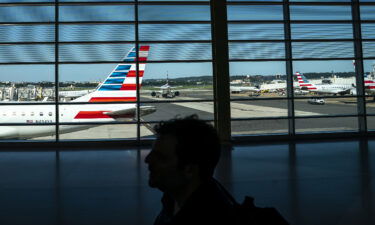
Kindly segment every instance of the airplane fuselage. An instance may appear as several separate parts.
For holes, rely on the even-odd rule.
[[[13,126],[1,126],[0,131],[0,139],[4,139],[21,138],[19,139],[38,137],[50,135],[54,135],[56,130],[55,125],[48,125],[56,122],[56,109],[54,105],[35,105],[31,106],[27,105],[14,105],[10,106],[0,106],[0,124],[8,123],[17,124],[26,124],[28,125]],[[127,108],[135,108],[135,104],[88,104],[84,105],[59,105],[59,123],[92,122],[98,123],[120,121],[128,120],[134,117],[134,115],[129,115],[115,118],[105,114],[107,112],[126,109]],[[64,133],[86,129],[90,127],[99,126],[97,125],[59,125],[59,132]]]

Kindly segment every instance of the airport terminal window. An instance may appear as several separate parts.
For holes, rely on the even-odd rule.
[[[0,139],[11,140],[20,138],[29,141],[110,140],[133,140],[140,141],[154,138],[153,126],[160,121],[195,113],[202,119],[212,123],[222,114],[230,118],[231,137],[259,135],[293,135],[330,132],[365,132],[374,130],[375,106],[375,19],[374,15],[375,1],[359,0],[327,1],[283,0],[226,0],[227,19],[224,23],[228,29],[229,75],[214,69],[216,61],[220,56],[215,55],[213,31],[214,24],[210,1],[177,1],[129,0],[103,1],[90,0],[74,1],[0,0],[0,70],[0,108],[12,113],[12,118],[3,118],[0,122],[10,126],[15,122],[17,129],[35,124],[42,132],[29,137],[5,136],[0,135]],[[229,87],[230,114],[217,111],[218,93]],[[229,84],[215,84],[218,74],[229,77]]]
[[[371,63],[375,65],[372,42],[374,34],[373,23],[372,2],[360,6],[361,18],[366,21],[359,24],[352,23],[352,10],[357,10],[352,5],[351,1],[312,1],[292,0],[287,4],[274,2],[260,1],[256,4],[252,1],[228,1],[228,33],[229,45],[232,135],[285,133],[294,134],[329,132],[355,132],[367,129],[363,125],[365,121],[359,122],[357,116],[362,114],[364,105],[360,100],[364,100],[368,115],[373,109],[372,95],[370,89],[374,74]],[[363,49],[355,52],[355,30],[358,25],[362,26]],[[360,57],[364,57],[369,59],[364,61],[363,70],[363,75],[356,66]],[[358,76],[362,76],[365,92],[361,95],[361,87],[358,87]],[[237,109],[240,104],[246,105],[247,109],[243,108],[242,117],[238,117]],[[373,128],[370,117],[366,122],[369,130]]]

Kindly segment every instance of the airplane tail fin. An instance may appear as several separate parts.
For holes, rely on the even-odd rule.
[[[298,72],[297,71],[295,75],[297,76],[298,83],[302,90],[315,90],[316,88],[314,84],[310,83],[304,75]]]
[[[109,102],[113,101],[120,102],[132,102],[137,100],[136,93],[137,87],[136,80],[138,75],[139,79],[139,87],[141,86],[142,80],[144,73],[145,67],[145,63],[147,59],[150,47],[149,45],[144,45],[139,47],[139,54],[138,58],[139,66],[137,75],[136,68],[136,49],[135,47],[131,49],[122,61],[124,62],[117,65],[113,71],[109,75],[102,84],[99,85],[97,89],[93,92],[85,96],[83,96],[72,101],[79,102]]]

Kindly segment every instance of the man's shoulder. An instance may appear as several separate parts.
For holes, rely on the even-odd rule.
[[[233,203],[233,199],[229,193],[217,180],[213,179],[207,182],[207,183],[200,194],[203,200],[211,201],[216,204],[229,206],[233,206],[234,202]]]
[[[217,217],[231,215],[234,210],[234,204],[233,199],[227,191],[223,187],[218,181],[212,179],[204,184],[196,193],[194,193],[191,200],[186,206],[189,210],[200,212],[209,216],[215,215]]]

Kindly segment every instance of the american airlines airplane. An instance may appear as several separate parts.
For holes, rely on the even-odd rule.
[[[364,80],[365,86],[365,92],[369,94],[375,94],[375,81],[367,79]]]
[[[339,95],[349,94],[356,95],[356,89],[354,85],[340,84],[317,84],[317,85],[310,83],[304,75],[298,72],[296,72],[296,74],[299,86],[301,90],[309,90],[307,91],[323,94],[335,94],[333,95],[341,94]]]
[[[86,95],[79,97],[71,102],[82,102],[82,104],[64,105],[59,105],[59,122],[91,122],[100,123],[104,122],[125,121],[133,119],[137,113],[137,109],[135,101],[137,100],[136,93],[137,88],[136,83],[136,77],[137,77],[135,60],[136,56],[136,49],[132,48],[125,58],[123,63],[118,64],[101,85],[94,91]],[[44,124],[55,123],[55,105],[13,105],[9,106],[0,106],[0,123],[27,123],[27,126],[0,126],[0,139],[26,139],[45,136],[55,135],[55,126],[33,126],[33,124]],[[139,80],[139,84],[141,84],[150,47],[148,46],[140,46],[139,53],[139,70],[138,74]],[[60,133],[67,133],[94,127],[100,125],[80,125],[60,125],[59,128]],[[155,112],[156,108],[152,106],[140,106],[140,113],[141,116]],[[120,102],[116,104],[83,104],[88,103],[105,102]]]

